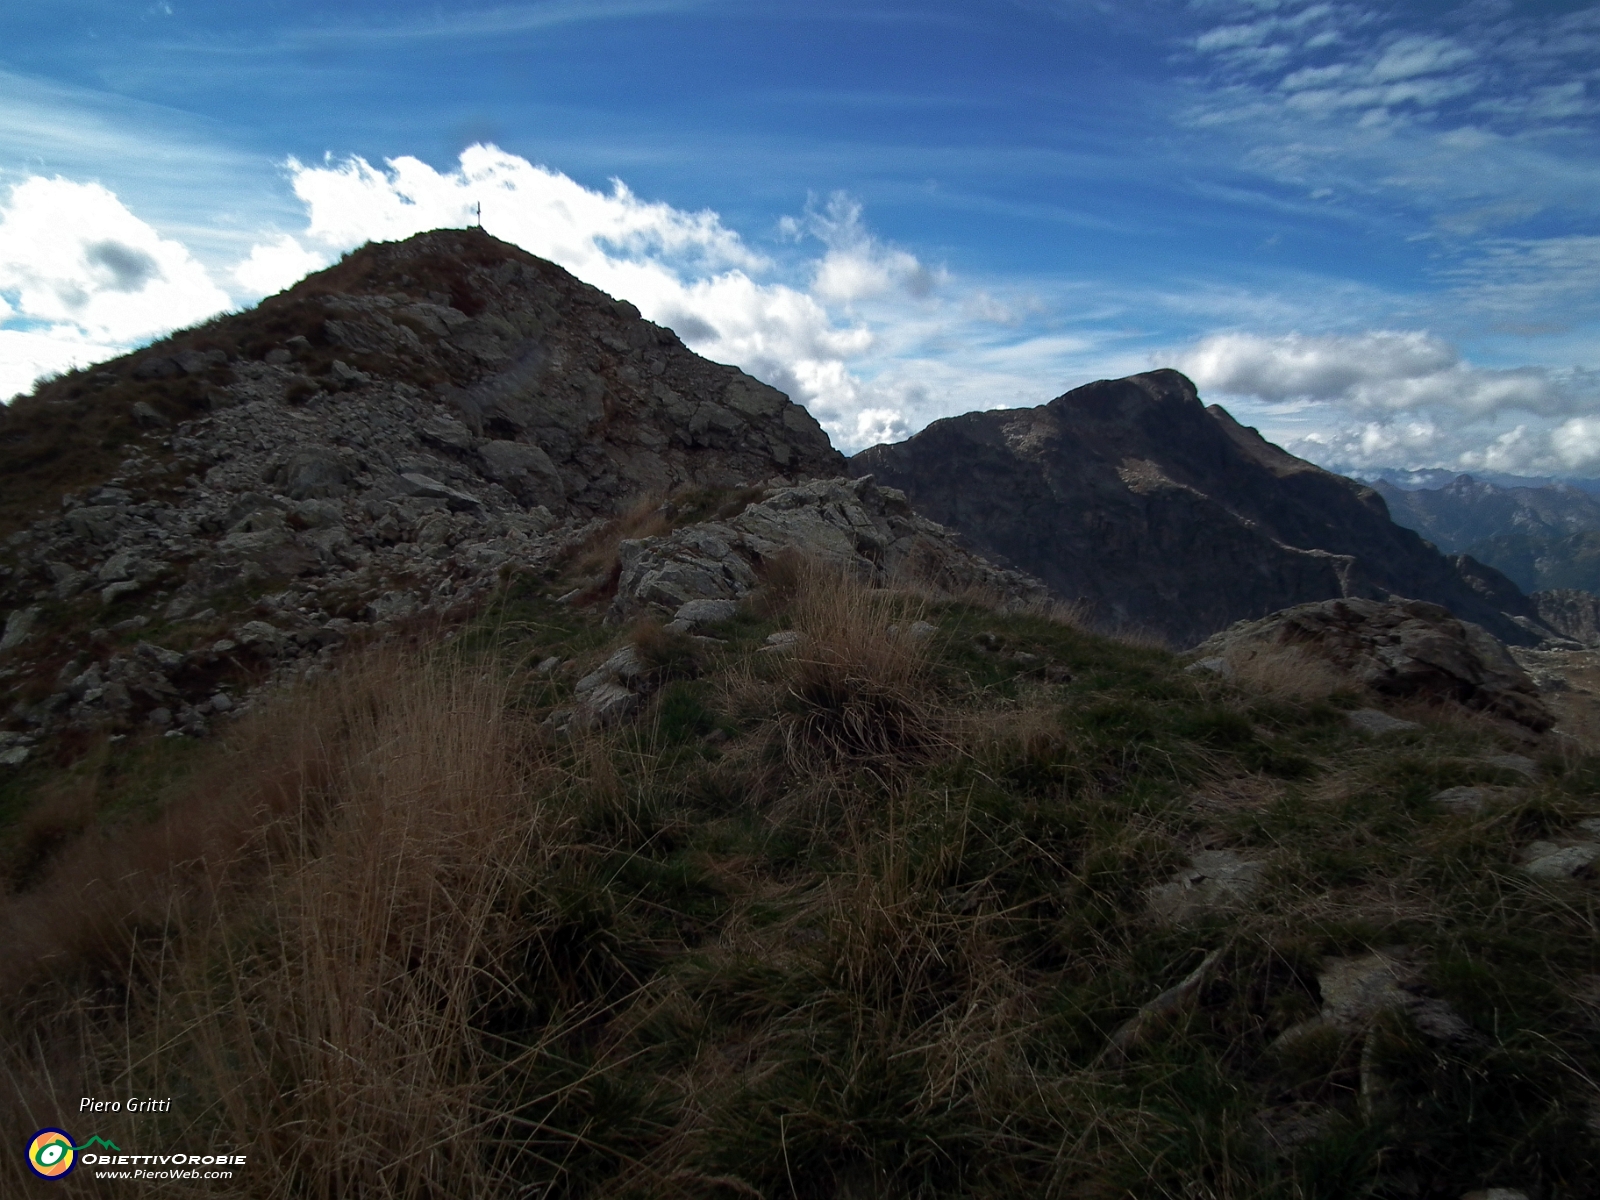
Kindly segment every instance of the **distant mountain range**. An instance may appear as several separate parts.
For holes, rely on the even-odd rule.
[[[1410,490],[1380,478],[1372,486],[1387,502],[1393,521],[1421,533],[1447,554],[1464,553],[1501,571],[1526,592],[1571,589],[1600,592],[1600,498],[1571,483],[1507,487],[1469,475],[1458,475],[1442,487]]]
[[[1409,491],[1444,488],[1462,476],[1459,471],[1435,468],[1415,469],[1381,468],[1374,470],[1354,470],[1342,472],[1349,477],[1374,485],[1381,481],[1394,487]],[[1479,471],[1471,477],[1477,481],[1490,483],[1502,488],[1542,488],[1564,485],[1592,494],[1600,494],[1600,478],[1576,478],[1530,477],[1490,471]]]

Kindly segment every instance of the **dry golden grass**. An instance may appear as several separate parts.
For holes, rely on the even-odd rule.
[[[897,589],[875,588],[835,565],[805,560],[796,565],[792,581],[786,580],[788,613],[797,642],[767,655],[769,672],[740,672],[732,683],[743,706],[769,707],[775,690],[780,716],[773,728],[789,768],[802,777],[858,770],[889,772],[920,759],[945,740],[941,715],[929,681],[934,636],[912,629],[927,612],[923,598]]]
[[[1272,696],[1306,700],[1322,699],[1353,687],[1350,678],[1327,660],[1291,643],[1237,649],[1225,655],[1239,684],[1250,691]]]
[[[527,798],[525,741],[492,674],[434,665],[420,669],[380,655],[244,727],[234,751],[162,820],[121,840],[94,838],[63,857],[43,888],[8,903],[8,993],[37,1008],[74,989],[39,981],[36,966],[57,956],[70,966],[129,970],[113,1011],[76,1013],[77,1053],[17,1046],[9,1057],[8,1133],[39,1124],[51,1093],[125,1096],[185,1076],[193,1094],[166,1138],[214,1146],[220,1137],[252,1158],[246,1195],[492,1195],[495,1164],[471,1138],[481,1132],[484,1067],[463,1032],[503,978],[507,893],[526,872],[548,827]],[[150,1143],[150,1121],[111,1117],[98,1130],[120,1143]],[[128,1029],[138,1029],[138,1043],[116,1044]]]

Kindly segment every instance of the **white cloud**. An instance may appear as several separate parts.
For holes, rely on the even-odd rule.
[[[1293,452],[1339,469],[1355,471],[1382,467],[1437,468],[1466,472],[1487,471],[1528,476],[1579,476],[1600,473],[1600,418],[1574,417],[1558,423],[1520,422],[1498,433],[1484,429],[1437,423],[1423,418],[1338,426],[1282,442]]]
[[[1586,373],[1558,372],[1542,367],[1493,369],[1471,366],[1450,343],[1424,332],[1373,331],[1357,335],[1309,336],[1293,333],[1272,338],[1237,332],[1210,336],[1175,358],[1203,390],[1250,397],[1270,403],[1298,400],[1333,402],[1355,409],[1400,412],[1439,408],[1478,418],[1510,409],[1552,416],[1594,403],[1593,379]]]
[[[98,184],[82,184],[59,178],[33,177],[13,187],[8,202],[0,208],[0,289],[21,319],[76,327],[88,336],[117,342],[144,337],[203,318],[226,305],[228,298],[180,243],[165,238],[126,209],[113,193]]]
[[[1087,372],[1090,342],[1048,328],[1050,305],[999,286],[948,295],[949,275],[872,236],[857,202],[838,194],[784,224],[778,260],[755,249],[711,211],[690,212],[640,198],[618,180],[607,190],[588,189],[563,174],[486,146],[474,146],[448,171],[403,156],[377,168],[359,158],[289,166],[290,180],[306,216],[303,228],[260,236],[245,257],[222,269],[231,298],[177,241],[161,236],[100,185],[34,177],[15,188],[0,231],[0,386],[22,390],[40,374],[105,358],[236,303],[277,291],[366,241],[401,239],[423,230],[481,220],[488,231],[566,267],[580,278],[634,303],[709,358],[739,365],[806,403],[844,450],[903,436],[932,419],[972,408],[1042,401],[1058,382]]]
[[[795,239],[807,234],[823,242],[828,251],[815,266],[811,291],[821,299],[847,305],[901,290],[913,298],[924,299],[949,278],[945,272],[928,269],[909,253],[880,244],[864,227],[861,205],[846,194],[836,192],[822,209],[809,203],[803,219],[788,218],[781,224],[784,232]]]
[[[0,211],[0,352],[0,395],[26,389],[38,375],[108,357],[139,341],[203,319],[227,305],[229,299],[182,244],[163,237],[127,209],[110,191],[98,184],[35,176],[13,186]]]
[[[1482,241],[1472,257],[1436,273],[1452,287],[1451,303],[1491,317],[1501,326],[1520,330],[1545,331],[1567,327],[1577,321],[1600,315],[1600,236],[1576,234],[1538,239],[1494,239]]]
[[[1581,121],[1600,109],[1592,9],[1587,24],[1564,15],[1520,11],[1513,5],[1469,5],[1425,17],[1403,6],[1288,0],[1267,13],[1235,0],[1212,7],[1222,10],[1216,25],[1190,41],[1200,78],[1188,123],[1232,140],[1239,164],[1281,182],[1343,198],[1340,209],[1355,195],[1388,195],[1431,216],[1437,230],[1456,235],[1517,223],[1538,212],[1557,209],[1593,213],[1600,167]]]
[[[1542,367],[1494,369],[1471,365],[1449,342],[1425,332],[1370,331],[1354,335],[1264,337],[1239,333],[1213,335],[1174,358],[1210,399],[1220,399],[1292,452],[1339,471],[1392,467],[1564,475],[1600,467],[1600,419],[1591,416],[1600,401],[1600,374],[1579,369],[1560,371]]]
[[[283,235],[271,242],[255,244],[247,258],[233,268],[231,275],[246,295],[253,298],[266,296],[288,288],[305,276],[328,265],[330,256],[308,250],[290,235]]]

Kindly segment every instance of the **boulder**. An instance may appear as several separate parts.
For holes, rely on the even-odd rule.
[[[1188,922],[1235,908],[1253,898],[1259,891],[1264,881],[1266,865],[1263,861],[1247,859],[1233,850],[1196,851],[1190,866],[1179,872],[1168,882],[1149,889],[1146,896],[1152,913],[1162,920],[1176,924]]]
[[[1347,722],[1357,730],[1376,736],[1392,733],[1413,731],[1423,728],[1418,722],[1396,718],[1377,709],[1365,708],[1347,713]]]
[[[458,511],[482,508],[482,502],[472,495],[451,487],[431,477],[415,472],[406,472],[399,476],[401,488],[406,494],[420,498],[444,500],[450,508]]]
[[[1348,1037],[1365,1035],[1380,1014],[1393,1011],[1405,1012],[1417,1030],[1434,1041],[1458,1045],[1475,1039],[1471,1026],[1444,1000],[1427,995],[1423,973],[1404,947],[1325,959],[1316,979],[1323,1003],[1318,1016],[1289,1028],[1278,1038],[1277,1046],[1287,1046],[1316,1031],[1330,1029]]]
[[[1571,878],[1586,870],[1600,858],[1600,844],[1587,840],[1565,839],[1561,841],[1534,841],[1523,852],[1524,871],[1531,876],[1542,879],[1560,879]]]
[[[544,451],[537,446],[511,441],[491,440],[478,447],[487,475],[504,486],[520,501],[528,505],[541,505],[554,512],[562,508],[565,498],[565,487],[559,472]]]
[[[1239,666],[1259,655],[1271,655],[1287,646],[1325,660],[1358,685],[1381,695],[1452,701],[1503,717],[1539,733],[1553,726],[1555,718],[1540,700],[1535,685],[1500,642],[1477,625],[1458,619],[1439,605],[1413,600],[1378,601],[1349,598],[1299,605],[1258,620],[1242,622],[1206,640],[1196,651],[1202,656],[1220,656]]]
[[[282,492],[295,500],[335,497],[344,494],[347,489],[351,474],[348,466],[336,452],[322,448],[313,448],[296,452],[274,467],[270,479]]]
[[[797,552],[865,579],[885,581],[904,572],[950,591],[982,588],[1017,606],[1047,603],[1050,593],[1037,579],[997,567],[968,550],[952,532],[912,512],[903,495],[865,478],[817,480],[775,490],[728,519],[689,526],[664,536],[628,541],[620,544],[621,574],[611,616],[619,620],[652,608],[674,613],[691,600],[737,600],[758,586],[758,567],[786,553]]]
[[[22,644],[31,636],[35,623],[41,611],[37,606],[12,611],[7,617],[3,634],[0,634],[0,651],[10,650]]]

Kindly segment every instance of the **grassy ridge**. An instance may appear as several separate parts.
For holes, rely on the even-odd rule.
[[[252,1157],[229,1185],[195,1184],[196,1193],[270,1197],[661,1196],[1457,1197],[1473,1187],[1518,1186],[1550,1198],[1600,1196],[1594,1115],[1600,970],[1591,882],[1535,883],[1513,866],[1520,845],[1599,812],[1600,765],[1576,755],[1546,761],[1542,781],[1470,818],[1441,811],[1429,798],[1454,784],[1523,782],[1483,759],[1518,746],[1481,718],[1420,710],[1424,730],[1375,741],[1350,730],[1343,711],[1364,701],[1296,665],[1238,684],[1192,678],[1165,652],[1098,638],[1057,620],[859,585],[805,566],[787,573],[706,643],[646,624],[616,631],[528,594],[419,662],[377,652],[302,698],[240,724],[155,815],[109,817],[58,849],[8,901],[6,1137],[75,1118],[64,1096],[172,1095],[170,1115],[102,1118],[94,1130],[128,1149],[233,1145]],[[1427,988],[1471,1024],[1472,1037],[1444,1047],[1395,1014],[1363,1036],[1278,1037],[1317,1011],[1323,958],[1404,944],[1425,968]],[[656,666],[656,692],[635,724],[556,737],[542,723],[586,669],[627,638]],[[1151,916],[1145,894],[1205,848],[1230,848],[1268,863],[1268,885],[1247,908],[1172,927]],[[1127,1024],[1204,962],[1183,1006]],[[789,654],[762,649],[779,627],[802,634]],[[15,1155],[7,1190],[33,1194]],[[93,1192],[80,1175],[53,1189]]]

